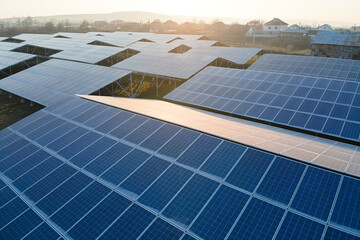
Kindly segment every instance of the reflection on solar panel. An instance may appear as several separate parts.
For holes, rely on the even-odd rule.
[[[204,70],[169,94],[165,98],[171,100],[212,109],[236,115],[243,116],[285,126],[317,133],[352,141],[358,143],[360,138],[360,84],[356,82],[341,80],[294,75],[244,70],[209,67]]]
[[[198,48],[192,49],[188,51],[188,54],[196,54],[208,56],[213,56],[220,57],[229,61],[233,62],[237,64],[243,65],[245,64],[257,54],[261,51],[261,49],[253,48],[247,48],[227,47],[208,47],[204,48]]]
[[[247,69],[252,70],[256,70],[263,71],[284,73],[295,74],[318,77],[330,78],[348,80],[360,82],[360,61],[355,60],[332,58],[319,57],[305,56],[285,55],[271,54],[266,54],[261,57]]]
[[[194,238],[213,239],[270,239],[274,238],[293,239],[298,236],[302,239],[320,239],[323,234],[329,237],[343,236],[356,238],[360,236],[360,201],[360,181],[354,178],[315,167],[177,126],[123,110],[76,98],[50,106],[20,121],[0,132],[0,189],[1,193],[0,204],[0,239],[58,239],[59,235],[64,238],[85,239],[190,239]],[[220,161],[219,156],[229,155],[229,150],[233,155]],[[152,131],[140,131],[144,127]]]
[[[118,63],[112,66],[112,68],[116,68],[129,70],[137,72],[145,73],[183,79],[188,79],[202,69],[214,61],[217,57],[209,56],[190,55],[182,54],[169,53],[166,55],[156,55],[140,53],[139,54]]]
[[[104,87],[113,82],[131,73],[125,70],[113,69],[100,66],[86,64],[59,60],[50,60],[48,61],[28,69],[4,79],[0,83],[0,88],[17,95],[46,106],[66,97],[80,93],[89,94]]]

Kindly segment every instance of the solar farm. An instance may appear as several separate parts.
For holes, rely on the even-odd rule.
[[[26,34],[0,39],[0,94],[45,107],[0,131],[0,239],[167,239],[171,240],[180,239],[278,239],[351,240],[360,239],[360,61],[319,57],[270,54],[256,48],[235,48],[199,35],[184,35],[131,32],[114,32],[62,33],[54,34]],[[138,98],[140,89],[146,81],[154,85],[154,99]],[[116,97],[116,90],[121,90],[126,97]]]

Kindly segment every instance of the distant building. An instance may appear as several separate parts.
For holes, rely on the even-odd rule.
[[[334,31],[334,30],[329,24],[325,24],[320,26],[316,29],[319,31]]]
[[[286,37],[302,37],[306,36],[306,31],[300,28],[300,26],[296,24],[294,24],[280,33],[281,36]]]
[[[360,26],[352,26],[350,29],[350,31],[355,32],[360,32]]]
[[[308,28],[306,31],[308,36],[312,39],[314,39],[318,32],[324,31],[331,32],[335,31],[329,24],[325,24],[323,25],[322,25],[316,28]]]
[[[360,32],[349,32],[323,31],[319,31],[314,39],[311,44],[311,55],[314,56],[328,57],[339,58],[360,60]]]
[[[274,18],[274,19],[264,24],[264,26],[263,30],[265,35],[272,35],[279,36],[281,32],[287,29],[288,25],[288,24],[278,18]]]

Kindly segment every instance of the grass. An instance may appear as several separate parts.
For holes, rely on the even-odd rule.
[[[1,130],[24,118],[33,113],[39,110],[44,107],[35,104],[33,107],[29,107],[29,105],[27,104],[21,104],[19,100],[20,99],[9,99],[7,94],[2,93],[4,94],[0,94],[0,130]]]

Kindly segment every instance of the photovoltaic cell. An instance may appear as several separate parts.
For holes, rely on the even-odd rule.
[[[278,233],[276,239],[284,239],[282,240],[289,239],[299,240],[306,239],[320,239],[324,229],[324,225],[319,223],[290,212],[288,212],[283,223],[282,224]]]
[[[284,213],[284,210],[280,208],[257,199],[253,198],[242,214],[231,233],[228,239],[260,239],[258,240],[267,239],[271,239],[276,231],[277,228]]]
[[[185,225],[189,225],[197,214],[205,204],[207,200],[212,194],[214,192],[218,185],[216,182],[206,178],[199,175],[195,175],[186,185],[164,210],[163,213],[166,217],[177,222],[179,222]]]
[[[151,222],[155,217],[155,215],[136,205],[133,205],[100,237],[100,239],[136,239],[145,229]]]
[[[207,158],[221,142],[221,140],[205,135],[201,135],[178,159],[177,162],[187,165],[194,168],[198,168]]]
[[[331,227],[328,227],[325,235],[324,240],[359,240],[360,238],[345,232],[340,231]]]
[[[226,179],[226,181],[236,186],[244,189],[251,192],[254,190],[261,178],[272,161],[274,156],[266,153],[251,149],[248,149],[244,155],[240,159],[233,169],[230,174]]]
[[[360,65],[357,60],[343,59],[339,59],[322,57],[304,56],[287,55],[275,54],[266,54],[261,57],[248,68],[254,70],[273,72],[296,74],[308,76],[312,76],[319,77],[340,79],[359,82],[360,80]],[[323,81],[316,84],[322,86],[326,86],[327,82]]]
[[[300,179],[305,168],[305,165],[298,163],[289,161],[285,159],[277,157],[275,160],[256,192],[256,193],[279,202],[286,205],[289,203],[292,196],[297,186]]]
[[[180,239],[180,238],[183,234],[183,232],[177,228],[166,222],[165,221],[158,218],[155,221],[145,232],[140,238],[140,239],[145,240],[145,239],[149,240],[156,239],[173,240]]]
[[[74,226],[73,226],[69,232],[69,235],[75,239],[95,239],[124,211],[129,206],[131,202],[118,194],[113,192],[108,196],[79,222]]]
[[[356,114],[360,104],[356,99],[360,99],[360,90],[358,82],[350,82],[328,78],[292,75],[283,73],[262,72],[251,70],[238,70],[223,68],[214,72],[214,67],[208,67],[166,96],[165,99],[206,108],[226,113],[273,123],[304,131],[322,134],[340,139],[349,140],[358,142],[360,138],[360,124]],[[201,88],[229,88],[224,95],[217,95],[217,91],[209,91],[205,93]],[[235,71],[235,75],[230,80],[224,81],[222,76]],[[218,100],[212,104],[206,102],[210,96]],[[201,96],[204,101],[196,101]],[[219,106],[216,102],[225,102]],[[351,110],[351,117],[348,117]],[[343,127],[338,124],[343,123]]]
[[[12,130],[0,131],[0,140],[13,135],[11,142],[2,149],[9,154],[1,159],[0,206],[1,224],[7,224],[0,232],[4,236],[14,229],[23,228],[16,234],[27,239],[59,239],[58,232],[75,239],[122,238],[196,239],[191,236],[207,239],[222,239],[228,236],[232,239],[296,239],[319,238],[323,233],[326,238],[351,239],[359,234],[359,221],[358,180],[267,153],[214,137],[141,116],[139,127],[124,139],[116,139],[84,129],[81,123],[76,127],[64,118],[51,130],[50,123],[57,122],[58,117],[50,112],[44,112],[36,118],[24,119],[28,124],[16,123],[15,128],[19,129],[49,114],[56,118],[51,121],[40,124],[35,131],[29,130],[26,134],[34,138],[44,135],[36,140],[42,149],[34,148],[33,140],[17,142],[22,146],[10,146],[23,137],[14,135]],[[278,82],[304,82],[304,87],[326,85],[334,89],[350,90],[353,86],[323,81],[313,83],[300,77],[293,78],[279,75]],[[30,215],[28,206],[42,212],[45,219],[27,229],[20,224],[28,224],[26,214]],[[238,80],[231,78],[240,73],[234,70],[221,80],[238,86]],[[252,89],[267,88],[266,84],[253,83],[249,80],[246,84]],[[124,111],[109,107],[103,112],[112,111],[114,116]],[[279,109],[283,122],[288,118],[288,114],[278,107],[273,107]],[[70,163],[56,153],[65,150]],[[254,79],[263,78],[268,73],[250,75]],[[261,95],[250,93],[244,99],[253,99]],[[349,94],[342,94],[342,104],[346,104]],[[198,91],[209,92],[210,87],[202,86]],[[65,112],[82,104],[84,100],[80,100]],[[99,104],[92,102],[83,113]],[[272,90],[282,92],[287,87],[277,87]],[[281,106],[282,98],[271,98]],[[111,128],[115,129],[123,124],[114,122]],[[312,115],[308,114],[305,125],[310,121]],[[329,219],[327,230],[322,225]],[[209,81],[216,82],[218,78],[213,76]],[[96,124],[100,125],[106,121],[99,119]],[[132,113],[131,119],[137,119],[137,115]],[[148,154],[149,150],[154,151],[155,156]],[[80,139],[86,140],[86,144],[80,143]],[[287,90],[295,92],[294,87]]]
[[[60,235],[52,228],[46,223],[44,222],[24,238],[24,240],[29,240],[33,239],[42,240],[54,240],[59,239]]]
[[[128,178],[125,182],[120,185],[120,187],[138,195],[139,195],[158,177],[170,164],[170,163],[157,157],[154,156],[147,161]]]
[[[139,198],[139,202],[157,210],[161,211],[164,207],[171,199],[180,189],[192,175],[193,173],[190,171],[175,165],[172,165],[152,186]]]
[[[299,188],[291,205],[291,207],[297,210],[323,220],[327,220],[331,207],[333,203],[340,179],[340,175],[326,171],[320,170],[316,168],[310,167],[307,170]]]
[[[339,225],[358,230],[360,229],[360,215],[358,214],[360,210],[360,205],[359,201],[360,197],[360,187],[359,180],[350,178],[348,177],[344,177],[339,194],[337,200],[336,204],[331,217],[331,222]]]
[[[226,235],[232,226],[234,222],[242,210],[249,197],[249,196],[226,186],[222,186],[211,200],[191,227],[190,229],[194,232],[199,236],[205,239],[224,239]]]

